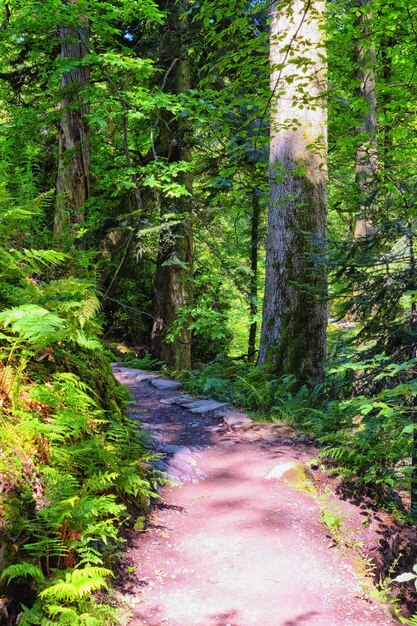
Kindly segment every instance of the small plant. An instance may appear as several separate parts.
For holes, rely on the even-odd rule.
[[[330,532],[337,544],[343,543],[342,532],[342,523],[344,516],[339,504],[335,499],[334,493],[327,487],[323,492],[319,494],[318,499],[322,523]]]
[[[31,577],[38,583],[39,589],[38,599],[32,608],[23,607],[23,612],[18,622],[27,626],[37,624],[67,624],[97,626],[116,623],[116,615],[115,611],[104,605],[99,604],[92,595],[95,592],[108,587],[107,578],[113,575],[110,570],[100,567],[86,567],[60,572],[48,580],[44,576],[41,568],[28,564],[20,564],[7,567],[1,575],[9,582],[24,577]]]
[[[122,360],[123,365],[134,368],[147,370],[152,371],[159,371],[166,366],[165,362],[157,359],[152,358],[151,354],[147,354],[140,358],[132,356],[124,356]]]

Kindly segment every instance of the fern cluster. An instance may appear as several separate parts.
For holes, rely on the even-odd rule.
[[[0,250],[0,485],[0,542],[7,547],[1,564],[0,593],[12,598],[14,589],[31,589],[34,600],[21,607],[20,625],[39,624],[43,626],[62,624],[94,626],[115,623],[114,610],[99,602],[94,593],[108,586],[115,554],[123,543],[119,531],[132,512],[141,513],[155,494],[158,479],[149,468],[152,455],[147,451],[144,433],[123,412],[123,398],[100,343],[100,305],[93,275],[81,277],[70,274],[75,262],[68,255],[51,250],[25,248],[25,220],[36,217],[49,196],[13,208],[11,199],[3,188],[0,192],[0,230],[4,243]]]
[[[193,372],[184,372],[181,376],[188,392],[214,397],[219,400],[230,403],[252,412],[262,419],[286,419],[291,422],[300,422],[305,414],[310,414],[316,399],[314,393],[305,389],[296,390],[295,380],[290,376],[278,378],[271,377],[269,371],[256,368],[247,363],[235,363],[231,360],[222,357]]]
[[[42,623],[101,623],[84,621],[90,599],[84,598],[86,585],[94,589],[105,585],[105,577],[111,573],[102,569],[105,563],[111,563],[115,551],[121,544],[119,530],[128,517],[128,507],[144,505],[155,493],[156,483],[147,467],[152,457],[146,452],[143,435],[134,424],[117,417],[106,415],[90,395],[88,387],[72,374],[57,373],[44,385],[25,385],[22,379],[20,386],[20,402],[2,418],[0,430],[2,441],[0,472],[5,489],[0,496],[0,514],[5,523],[0,531],[10,547],[18,545],[20,550],[12,556],[14,563],[4,569],[2,576],[12,585],[16,577],[28,576],[38,591],[37,616],[42,615]],[[85,574],[86,582],[79,588],[72,579]],[[36,608],[31,608],[22,623],[40,623],[30,619]],[[80,621],[72,619],[75,610]],[[65,584],[60,582],[65,573]]]

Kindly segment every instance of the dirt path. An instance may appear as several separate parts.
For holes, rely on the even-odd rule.
[[[166,386],[163,381],[149,380],[143,371],[115,367],[115,376],[131,389],[135,400],[130,412],[132,419],[140,419],[152,433],[154,448],[166,456],[158,465],[169,473],[178,486],[166,486],[161,490],[162,500],[152,511],[146,533],[137,533],[127,553],[124,591],[133,606],[133,617],[129,626],[385,626],[393,623],[372,600],[344,551],[332,545],[320,520],[317,498],[300,488],[299,462],[303,463],[315,455],[315,450],[294,438],[289,430],[257,425],[251,428],[242,415],[225,413],[225,406],[194,404],[176,388],[158,389],[153,385]]]

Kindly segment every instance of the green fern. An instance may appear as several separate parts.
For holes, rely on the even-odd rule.
[[[6,579],[8,584],[13,580],[17,578],[28,576],[32,578],[39,583],[45,583],[45,579],[44,575],[42,571],[39,567],[29,563],[17,563],[19,564],[14,564],[7,567],[3,570],[0,576],[0,579]]]
[[[108,583],[106,578],[114,576],[111,570],[101,567],[86,567],[84,568],[72,570],[64,574],[64,578],[58,580],[39,593],[40,598],[49,602],[75,602],[90,594],[103,588],[108,588]]]
[[[43,613],[39,602],[35,602],[31,608],[22,605],[22,613],[19,619],[19,626],[40,626]]]
[[[47,604],[44,610],[49,614],[50,620],[42,619],[42,626],[49,624],[56,626],[57,623],[64,625],[65,624],[71,625],[78,626],[79,622],[79,616],[76,610],[72,608],[54,604]]]
[[[70,257],[66,254],[55,250],[31,249],[23,249],[24,250],[15,253],[15,258],[22,264],[24,264],[25,268],[31,270],[31,272],[40,273],[44,267],[50,267],[54,265],[60,265]]]
[[[65,323],[61,318],[47,310],[35,304],[28,304],[3,311],[0,315],[0,323],[4,329],[10,328],[11,332],[15,335],[17,340],[28,342],[35,348],[41,348],[61,338],[61,334],[65,327]]]
[[[119,476],[118,472],[114,472],[106,471],[108,472],[99,471],[88,479],[85,484],[85,488],[93,493],[100,492],[113,487]]]

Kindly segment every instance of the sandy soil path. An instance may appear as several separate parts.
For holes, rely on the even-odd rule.
[[[127,368],[115,368],[116,377],[129,387],[134,397],[130,412],[132,419],[140,419],[152,434],[152,446],[166,456],[158,467],[167,471],[178,485],[161,488],[161,500],[152,511],[146,532],[135,535],[127,552],[123,588],[134,609],[130,626],[385,626],[394,624],[370,598],[359,575],[354,570],[345,551],[329,546],[329,539],[322,524],[317,499],[293,484],[297,469],[285,471],[298,462],[305,462],[315,455],[315,450],[277,427],[234,428],[239,420],[232,416],[229,426],[224,423],[224,407],[200,412],[175,386],[157,389],[145,373]]]

